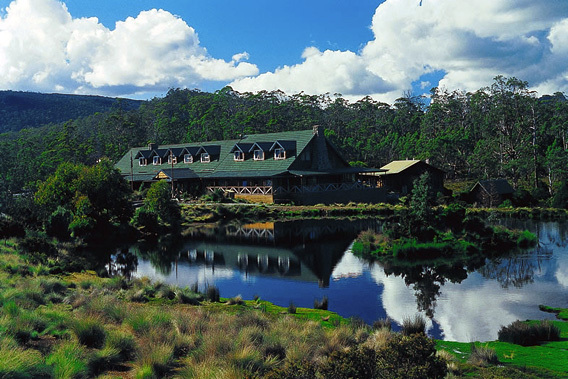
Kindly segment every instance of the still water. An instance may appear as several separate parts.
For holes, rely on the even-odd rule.
[[[328,309],[346,317],[358,317],[369,323],[386,316],[399,325],[404,319],[419,313],[427,317],[429,336],[462,342],[496,340],[499,327],[520,319],[554,319],[554,315],[539,311],[538,304],[568,308],[568,228],[566,224],[521,222],[510,226],[530,230],[538,235],[538,247],[520,253],[487,261],[472,267],[450,266],[400,268],[364,260],[352,255],[350,248],[358,232],[369,229],[381,231],[381,224],[375,220],[304,220],[299,221],[250,224],[197,231],[183,241],[161,241],[157,246],[137,245],[118,253],[110,269],[137,277],[147,276],[155,280],[184,287],[196,284],[202,289],[209,285],[217,285],[223,298],[241,295],[245,300],[257,296],[285,307],[292,302],[299,307],[313,307],[315,300],[328,299]]]

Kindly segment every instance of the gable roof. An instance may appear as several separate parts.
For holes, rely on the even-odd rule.
[[[477,186],[481,187],[484,191],[488,193],[492,193],[502,195],[511,194],[515,192],[513,188],[506,179],[491,179],[489,180],[483,180],[476,183],[469,192],[473,191]]]
[[[421,160],[396,160],[398,161],[393,161],[386,165],[381,167],[382,170],[388,170],[383,174],[385,175],[398,174],[419,163],[423,163],[423,164],[428,166],[432,169],[440,171],[443,171]]]
[[[180,160],[173,165],[175,178],[189,177],[214,178],[243,177],[267,177],[286,173],[315,136],[312,129],[308,130],[272,133],[243,136],[243,138],[229,140],[167,145],[161,145],[160,149],[176,151],[181,148],[186,150],[195,156],[200,152],[207,152],[218,157],[210,162],[202,162],[198,160],[188,164]],[[145,178],[154,177],[163,169],[165,174],[169,175],[171,166],[167,164],[140,166],[136,161],[131,165],[130,156],[147,155],[148,147],[136,147],[127,152],[115,165],[125,177]],[[245,151],[246,147],[252,148],[256,144],[269,151],[277,140],[281,146],[286,145],[286,159],[273,159],[268,157],[263,160],[253,160],[235,161],[233,153],[237,145]],[[177,170],[186,169],[191,171],[181,173],[177,176]]]

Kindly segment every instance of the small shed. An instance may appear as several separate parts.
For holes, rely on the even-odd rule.
[[[423,173],[428,172],[430,175],[430,186],[434,194],[440,192],[445,193],[444,182],[444,171],[435,167],[424,161],[420,160],[401,160],[393,161],[380,168],[386,172],[379,173],[383,178],[384,186],[390,190],[397,192],[403,195],[410,193],[413,187],[414,181],[420,177]]]
[[[479,181],[471,188],[469,195],[472,202],[484,207],[495,207],[499,205],[504,201],[508,199],[511,200],[514,192],[513,188],[506,179],[492,179]]]

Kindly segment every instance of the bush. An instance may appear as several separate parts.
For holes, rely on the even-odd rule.
[[[375,378],[377,369],[376,360],[376,352],[372,349],[364,347],[360,348],[352,348],[346,351],[336,351],[331,354],[328,361],[321,369],[321,373],[324,378],[344,379],[353,378]]]
[[[549,321],[541,321],[534,323],[528,323],[517,320],[508,326],[502,326],[498,333],[498,339],[502,342],[507,342],[524,346],[534,346],[546,341],[556,341],[560,340],[560,329],[551,322]]]
[[[55,237],[60,240],[65,240],[69,239],[70,235],[69,227],[71,223],[73,218],[73,214],[67,209],[63,207],[59,206],[48,218],[45,224],[45,230],[47,235]]]
[[[324,296],[320,302],[318,299],[315,299],[314,302],[314,309],[328,310],[328,297],[326,296]]]
[[[290,314],[296,314],[296,310],[297,310],[295,305],[291,300],[290,303],[287,309],[287,312]]]
[[[425,378],[444,378],[447,372],[447,366],[444,360],[436,355],[435,342],[427,337],[423,334],[414,334],[410,336],[404,336],[400,334],[395,334],[385,347],[377,351],[377,377],[382,378],[420,379]]]
[[[215,286],[208,286],[206,290],[206,299],[212,302],[219,302],[220,298],[220,294],[219,289]]]

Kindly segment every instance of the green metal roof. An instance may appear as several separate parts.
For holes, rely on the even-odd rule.
[[[199,143],[177,144],[154,146],[154,150],[173,149],[177,152],[181,148],[192,152],[194,163],[184,163],[183,157],[179,157],[178,162],[173,166],[175,178],[217,178],[240,177],[264,177],[278,175],[287,172],[296,159],[314,137],[313,130],[309,130],[249,135],[239,139],[216,141],[210,141]],[[155,177],[161,170],[169,176],[173,165],[167,163],[167,153],[161,164],[153,165],[152,159],[148,160],[147,165],[140,166],[136,156],[147,155],[148,147],[133,148],[122,157],[115,165],[127,179],[133,173],[135,182],[142,174],[145,178],[149,176]],[[235,161],[233,151],[236,144],[258,144],[270,148],[277,140],[282,145],[295,149],[286,150],[286,159],[273,159],[271,151],[265,151],[265,160],[254,160],[251,153],[247,153],[244,161]],[[199,153],[208,151],[211,156],[211,162],[201,162]]]

